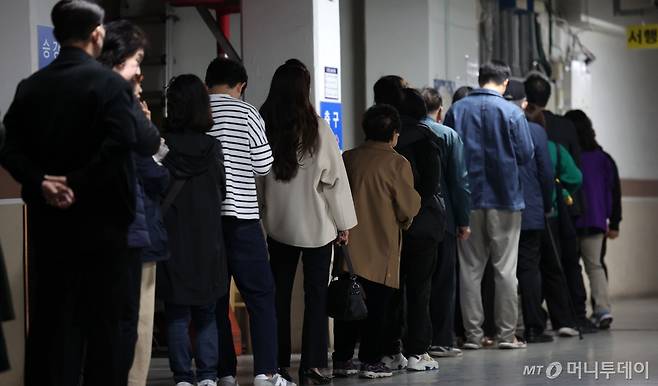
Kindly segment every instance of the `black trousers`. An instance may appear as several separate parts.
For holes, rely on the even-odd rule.
[[[545,313],[542,307],[542,280],[540,268],[541,255],[540,252],[543,230],[522,230],[519,243],[519,254],[517,266],[517,276],[521,298],[521,306],[524,324],[526,331],[532,330],[535,332],[540,333],[545,330]]]
[[[126,296],[127,278],[131,259],[135,257],[127,248],[113,247],[100,245],[94,250],[80,248],[72,242],[62,241],[62,233],[48,226],[39,226],[38,221],[32,221],[28,224],[31,237],[28,268],[30,292],[29,297],[29,328],[26,345],[25,386],[74,386],[82,384],[92,386],[124,386],[126,382],[122,378],[122,353],[120,321]]]
[[[126,278],[126,299],[123,308],[123,312],[121,320],[122,370],[121,374],[122,378],[127,383],[129,373],[133,363],[138,334],[138,329],[141,287],[141,280],[143,263],[141,259],[141,249],[131,249],[130,252],[132,254]]]
[[[297,267],[300,255],[303,263],[304,281],[304,317],[302,335],[302,345],[301,368],[327,368],[328,332],[327,295],[332,251],[332,243],[316,248],[304,248],[287,245],[268,237],[268,246],[272,271],[276,289],[276,302],[278,345],[278,367],[290,367],[291,343],[291,299]]]
[[[557,330],[562,327],[573,327],[576,325],[575,320],[575,316],[571,309],[569,288],[565,277],[566,273],[563,274],[562,269],[559,264],[564,259],[557,260],[562,253],[560,241],[557,237],[559,234],[559,225],[557,219],[549,219],[547,223],[550,226],[553,233],[557,251],[552,247],[547,230],[542,234],[540,267],[543,293],[543,296],[547,303],[550,318],[553,329]]]
[[[383,356],[387,354],[384,340],[382,338],[390,327],[388,318],[390,302],[398,290],[359,277],[360,283],[366,295],[366,303],[368,310],[368,316],[366,320],[360,321],[334,321],[334,346],[335,350],[332,356],[334,361],[346,361],[352,359],[357,341],[360,339],[359,354],[359,359],[362,363],[371,364],[379,362]]]
[[[266,243],[261,225],[258,220],[240,220],[224,216],[223,221],[224,237],[227,253],[229,275],[233,277],[237,287],[247,307],[250,325],[250,333],[254,355],[254,374],[268,374],[275,373],[277,368],[277,335],[275,301],[275,287],[267,252]],[[229,318],[229,294],[227,289],[226,295],[218,299],[216,307],[216,319],[218,332],[219,356],[218,376],[236,375],[237,369],[237,360],[231,334],[231,324]]]
[[[562,231],[554,234],[560,234],[560,241],[562,252],[562,264],[570,296],[573,302],[574,311],[578,321],[586,318],[586,290],[584,284],[582,272],[582,267],[580,263],[580,252],[579,241],[575,231]]]
[[[389,316],[391,323],[395,323],[388,329],[388,349],[386,349],[388,355],[399,353],[403,350],[400,345],[401,337],[404,351],[407,355],[418,355],[427,352],[432,342],[432,326],[430,310],[430,301],[432,289],[432,279],[436,267],[438,242],[430,239],[414,239],[404,236],[401,254],[400,279],[400,291],[394,293]]]
[[[431,321],[433,329],[432,340],[432,345],[439,346],[454,346],[455,323],[457,270],[457,253],[456,236],[446,233],[445,237],[438,247],[438,255],[436,269],[432,278],[432,290],[430,303]]]

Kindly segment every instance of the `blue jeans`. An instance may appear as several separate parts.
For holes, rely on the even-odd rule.
[[[174,375],[174,381],[194,383],[195,377],[191,367],[192,361],[192,348],[189,335],[190,320],[197,335],[194,346],[194,358],[196,366],[196,378],[200,381],[208,379],[215,380],[217,376],[218,356],[218,339],[215,315],[215,304],[204,306],[188,306],[165,303],[165,311],[168,330],[167,334],[170,368]]]

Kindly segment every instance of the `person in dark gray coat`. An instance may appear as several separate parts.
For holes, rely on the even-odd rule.
[[[193,75],[179,75],[172,80],[167,89],[168,102],[165,139],[170,149],[163,162],[170,172],[171,184],[162,205],[165,224],[169,238],[170,259],[159,263],[157,270],[157,296],[164,300],[168,334],[169,360],[175,383],[195,383],[195,377],[199,385],[213,385],[217,376],[218,356],[218,340],[215,313],[215,303],[228,289],[227,265],[220,212],[210,208],[219,208],[225,193],[225,181],[222,150],[219,142],[205,133],[212,127],[207,90],[199,78]],[[188,332],[191,319],[197,334],[192,354]],[[192,356],[196,365],[196,377],[191,368]]]

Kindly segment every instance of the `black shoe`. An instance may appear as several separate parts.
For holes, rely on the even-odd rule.
[[[554,339],[552,335],[547,334],[542,331],[534,330],[529,330],[525,332],[525,341],[528,343],[543,343],[552,342]]]
[[[292,376],[289,374],[288,369],[289,368],[279,368],[278,371],[277,371],[279,375],[287,381],[294,384]]]
[[[315,370],[310,369],[304,370],[300,368],[299,373],[299,385],[305,385],[309,384],[314,385],[322,385],[331,383],[331,377],[328,377]]]
[[[583,334],[588,334],[597,333],[599,330],[596,325],[586,318],[583,318],[579,320],[578,326],[580,330]]]

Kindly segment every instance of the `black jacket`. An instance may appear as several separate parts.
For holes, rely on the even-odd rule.
[[[405,236],[420,239],[427,239],[442,240],[446,226],[446,210],[441,194],[440,184],[442,173],[442,160],[445,156],[446,150],[445,141],[434,134],[429,127],[422,123],[405,116],[401,116],[402,126],[395,150],[402,155],[410,162],[414,177],[414,186],[421,198],[421,208],[409,229],[405,232]]]
[[[206,305],[212,303],[225,294],[228,288],[228,278],[220,209],[225,193],[225,179],[221,146],[217,140],[205,134],[191,131],[164,135],[170,150],[163,163],[170,170],[171,184],[164,200],[169,202],[177,184],[184,183],[168,208],[164,208],[163,216],[168,235],[170,256],[168,260],[159,263],[157,271],[157,296],[167,302],[182,305]]]
[[[0,162],[22,186],[22,196],[27,205],[30,221],[41,229],[51,229],[51,235],[69,245],[80,245],[93,248],[103,245],[126,246],[126,230],[134,215],[135,191],[135,174],[130,151],[146,155],[155,154],[159,145],[159,134],[138,129],[133,109],[134,99],[131,85],[113,71],[105,68],[82,50],[70,47],[62,49],[57,59],[19,84],[13,101],[4,119],[6,130],[6,144],[0,155]],[[69,209],[61,210],[47,205],[42,197],[40,185],[45,174],[67,176],[69,186],[73,189],[76,201]]]

